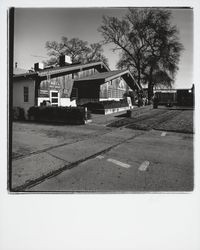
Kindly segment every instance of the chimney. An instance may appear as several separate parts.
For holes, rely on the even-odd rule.
[[[64,55],[63,55],[59,57],[59,66],[63,67],[62,66],[73,64],[72,63],[70,56]]]
[[[15,62],[15,68],[17,68],[17,64],[19,63]]]
[[[44,64],[42,63],[35,63],[34,65],[34,69],[35,71],[39,71],[43,69],[44,69]]]

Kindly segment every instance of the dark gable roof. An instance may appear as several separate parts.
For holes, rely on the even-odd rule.
[[[110,71],[110,69],[102,62],[91,62],[93,63],[81,64],[74,64],[61,67],[50,68],[48,69],[41,70],[37,72],[39,76],[45,76],[49,74],[56,74],[68,72],[78,71],[84,69],[89,69],[94,67],[95,66],[99,66],[103,67],[106,71]]]
[[[80,78],[75,80],[74,82],[77,83],[87,83],[95,81],[97,82],[97,81],[101,84],[102,84],[111,80],[115,79],[119,77],[122,77],[126,83],[131,87],[129,88],[136,89],[141,89],[141,88],[137,83],[132,75],[129,70],[116,70],[114,71],[105,72],[101,73],[97,73],[93,75],[85,77]]]
[[[111,80],[114,78],[117,78],[119,74],[120,77],[121,75],[124,71],[118,70],[114,70],[116,71],[110,71],[101,73],[97,73],[93,75],[88,76],[77,79],[74,81],[85,81],[100,80],[100,79],[104,80],[109,78],[113,78]]]
[[[50,68],[42,70],[35,72],[29,72],[29,71],[24,69],[16,68],[13,70],[13,74],[14,78],[25,77],[34,77],[38,75],[39,77],[43,77],[48,75],[49,74],[54,75],[52,74],[56,74],[68,72],[80,71],[84,69],[88,69],[98,66],[102,67],[104,70],[109,71],[111,71],[110,70],[107,65],[106,66],[103,62],[99,61],[100,62],[95,62],[84,64],[74,64],[61,67]]]

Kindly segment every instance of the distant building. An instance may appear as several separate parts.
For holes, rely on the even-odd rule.
[[[95,62],[84,64],[72,64],[69,58],[65,56],[60,58],[60,66],[44,68],[43,64],[37,63],[34,66],[34,71],[30,72],[16,68],[14,69],[13,84],[13,107],[17,106],[24,108],[25,112],[32,106],[40,106],[44,101],[48,101],[54,106],[74,106],[83,104],[89,102],[93,102],[101,100],[117,100],[122,99],[125,93],[129,90],[137,91],[141,89],[128,70],[120,70],[112,71],[102,62]]]
[[[155,93],[159,100],[159,104],[165,104],[170,103],[174,104],[178,106],[194,106],[194,84],[191,89],[155,89],[154,92]]]

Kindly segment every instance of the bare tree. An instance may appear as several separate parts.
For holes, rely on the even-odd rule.
[[[50,59],[44,62],[47,65],[52,65],[58,63],[58,59],[60,55],[66,55],[70,56],[73,63],[77,62],[86,63],[96,61],[100,61],[100,60],[107,64],[108,64],[108,60],[107,59],[103,54],[103,49],[101,44],[99,43],[95,43],[88,45],[88,42],[80,40],[79,38],[75,38],[69,39],[66,37],[61,37],[61,42],[53,41],[47,41],[45,46],[48,51],[48,55],[50,56]]]
[[[139,85],[144,84],[142,85],[148,84],[148,97],[151,98],[153,93],[153,87],[156,85],[172,86],[177,71],[181,51],[183,50],[183,45],[180,43],[178,35],[178,30],[176,26],[172,26],[170,22],[171,16],[171,12],[167,10],[147,8],[129,8],[125,17],[121,19],[114,17],[108,17],[104,16],[102,25],[98,29],[102,34],[104,38],[104,43],[112,43],[116,46],[112,50],[121,50],[121,56],[117,66],[119,68],[128,68],[135,76]]]

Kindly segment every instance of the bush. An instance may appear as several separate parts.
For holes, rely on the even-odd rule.
[[[121,99],[120,101],[116,101],[112,100],[96,102],[90,102],[83,105],[81,106],[86,107],[87,107],[87,109],[93,112],[99,110],[112,109],[114,108],[127,107],[128,105],[127,99]]]
[[[31,107],[28,111],[28,117],[30,120],[41,121],[59,122],[63,122],[69,124],[84,124],[85,119],[87,119],[85,112],[85,108],[81,107],[59,107],[45,106],[41,106],[39,107]]]
[[[13,107],[13,112],[12,116],[13,120],[25,120],[25,112],[23,108],[19,107]]]

